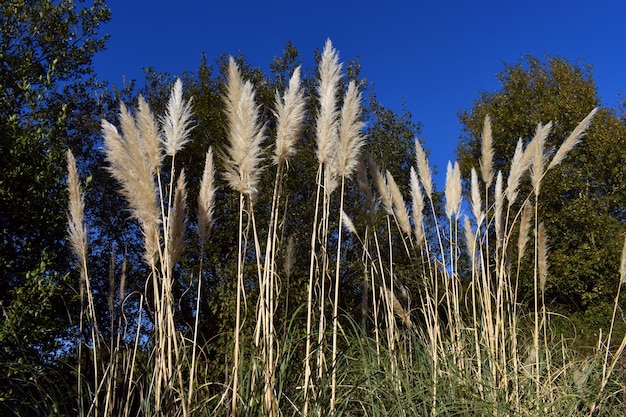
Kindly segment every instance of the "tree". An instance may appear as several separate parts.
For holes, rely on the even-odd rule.
[[[104,48],[106,37],[99,34],[99,26],[110,18],[103,0],[88,2],[41,0],[37,1],[11,0],[0,4],[0,149],[4,160],[0,167],[0,222],[2,226],[0,245],[0,299],[3,319],[0,325],[0,361],[5,368],[0,372],[12,378],[0,391],[15,393],[30,380],[35,386],[41,382],[36,374],[59,353],[72,328],[70,317],[75,285],[69,278],[70,264],[65,242],[66,228],[66,194],[64,189],[65,151],[69,148],[82,157],[93,153],[104,101],[92,92],[101,87],[93,77],[92,56]],[[94,158],[83,158],[83,170],[91,170]],[[29,402],[9,403],[10,396],[2,402],[10,407],[21,403],[25,408]],[[42,398],[43,404],[51,399]]]
[[[617,286],[617,274],[625,224],[626,186],[624,182],[626,171],[623,161],[626,156],[626,126],[611,109],[600,108],[586,136],[560,166],[550,171],[544,181],[539,198],[540,215],[545,221],[551,248],[549,256],[550,269],[546,291],[546,301],[567,312],[585,312],[596,314],[603,302],[612,302]],[[521,63],[507,66],[497,76],[502,88],[494,92],[482,92],[470,110],[462,111],[459,115],[464,130],[456,153],[466,179],[472,166],[479,169],[483,123],[486,115],[491,118],[494,154],[494,171],[500,170],[506,178],[518,136],[529,142],[538,123],[554,123],[546,147],[556,149],[573,129],[592,109],[600,104],[590,65],[574,64],[562,58],[548,57],[544,60],[527,55]],[[521,291],[528,291],[529,281],[522,284]]]

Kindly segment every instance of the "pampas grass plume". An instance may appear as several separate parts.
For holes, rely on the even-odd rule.
[[[348,178],[356,168],[359,154],[364,142],[364,138],[362,131],[364,124],[360,117],[361,109],[361,95],[354,80],[349,83],[342,108],[341,113],[341,122],[339,128],[339,145],[337,155],[337,163],[338,175]]]
[[[185,102],[182,95],[182,83],[180,79],[177,79],[171,92],[167,107],[166,114],[162,121],[163,137],[162,139],[166,154],[173,157],[189,140],[191,117],[191,101]]]
[[[131,213],[140,223],[144,237],[145,255],[147,263],[151,263],[158,249],[159,241],[158,235],[159,211],[157,204],[157,192],[154,180],[154,171],[153,166],[146,151],[146,146],[142,137],[139,133],[134,120],[125,106],[121,103],[119,116],[123,134],[123,137],[114,126],[106,120],[102,120],[102,129],[106,159],[109,163],[109,170],[111,174],[122,186],[121,191],[131,208]]]
[[[417,166],[420,179],[425,191],[428,198],[432,200],[433,187],[433,183],[432,176],[427,157],[418,139],[415,140],[416,158]]]
[[[448,162],[445,186],[446,208],[446,215],[450,218],[454,215],[458,216],[460,210],[461,200],[461,186],[460,169],[457,161],[454,165],[450,162]]]
[[[77,265],[80,265],[81,277],[81,295],[83,288],[83,269],[82,264],[84,259],[86,259],[87,249],[87,235],[84,223],[84,200],[80,190],[80,185],[75,160],[72,152],[68,149],[67,154],[67,162],[68,174],[67,183],[69,195],[68,232],[70,245],[76,257]]]
[[[522,139],[519,137],[510,167],[509,175],[507,181],[507,192],[508,206],[511,207],[517,199],[519,186],[522,177],[525,171],[524,154]]]
[[[411,236],[411,229],[408,211],[404,200],[401,192],[395,180],[390,172],[386,170],[386,174],[387,184],[391,195],[393,206],[393,210],[398,221],[401,231],[407,235]]]
[[[224,176],[230,187],[239,192],[248,195],[255,194],[261,171],[259,167],[261,160],[261,145],[264,139],[264,127],[258,123],[258,107],[255,103],[255,96],[252,84],[248,81],[243,81],[233,57],[229,61],[227,92],[225,100],[226,104],[226,113],[229,125],[229,131],[228,135],[229,143],[226,147],[225,168]]]
[[[562,162],[562,161],[573,148],[581,141],[590,125],[593,118],[599,109],[596,107],[580,122],[560,147],[554,156],[548,167],[548,170]]]
[[[333,48],[331,40],[327,40],[323,51],[319,68],[319,81],[318,92],[320,105],[316,123],[317,157],[320,164],[325,164],[329,158],[333,155],[338,136],[338,117],[339,113],[337,109],[337,90],[341,76],[341,67],[337,51]]]
[[[209,232],[213,222],[213,218],[214,204],[216,189],[214,178],[215,174],[213,151],[210,146],[206,154],[205,163],[202,179],[200,185],[200,189],[198,197],[198,233],[201,241],[205,243],[208,238]]]
[[[348,215],[342,209],[341,213],[342,219],[342,223],[346,230],[350,233],[356,235],[358,235],[355,227],[354,224]]]
[[[471,189],[472,207],[472,211],[474,215],[477,225],[481,224],[484,217],[484,213],[482,210],[482,206],[477,173],[474,167],[472,167],[471,172]]]
[[[156,173],[161,167],[163,157],[161,145],[158,124],[145,99],[140,95],[138,99],[137,126],[145,147],[145,151],[148,162],[152,169],[153,173]]]
[[[534,189],[535,195],[539,195],[541,182],[544,172],[544,167],[546,159],[545,148],[546,140],[552,128],[552,121],[543,126],[540,122],[537,126],[535,136],[528,147],[533,149],[533,157],[531,167],[531,181]]]
[[[410,167],[410,182],[412,202],[412,212],[415,231],[416,242],[419,247],[425,239],[425,235],[423,225],[423,219],[424,199],[417,175],[413,166]]]
[[[276,165],[287,162],[289,158],[295,154],[295,143],[302,130],[303,126],[305,101],[303,92],[300,86],[300,67],[298,66],[294,71],[290,79],[288,88],[282,99],[277,91],[274,114],[277,120],[276,146],[273,161]]]

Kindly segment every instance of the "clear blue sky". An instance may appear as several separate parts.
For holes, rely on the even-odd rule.
[[[281,54],[288,39],[295,44],[308,67],[313,66],[313,50],[322,48],[326,39],[331,39],[343,62],[359,56],[362,66],[362,75],[374,84],[379,101],[399,112],[403,98],[415,120],[423,124],[422,136],[431,152],[431,164],[437,165],[441,184],[447,161],[452,160],[460,132],[457,114],[460,109],[469,109],[481,90],[493,91],[499,87],[495,76],[503,67],[503,62],[517,63],[524,54],[562,56],[573,61],[581,59],[592,65],[599,94],[605,106],[618,106],[626,86],[626,1],[495,1],[481,0],[467,1],[319,0],[315,1],[181,0],[108,0],[113,17],[103,30],[111,35],[107,50],[96,57],[95,68],[99,78],[121,86],[123,78],[143,80],[141,69],[148,66],[175,76],[197,68],[204,52],[211,63],[222,54],[245,54],[252,65],[266,69],[273,57]]]

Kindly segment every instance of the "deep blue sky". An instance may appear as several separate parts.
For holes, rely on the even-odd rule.
[[[457,114],[460,109],[469,109],[481,90],[495,91],[499,85],[494,75],[503,68],[503,62],[517,63],[524,54],[563,56],[573,61],[582,60],[591,65],[600,96],[605,106],[619,105],[626,83],[626,1],[510,1],[480,0],[468,1],[318,0],[314,1],[182,0],[108,0],[113,17],[103,30],[111,35],[107,50],[95,58],[95,69],[101,79],[121,86],[123,78],[143,80],[141,69],[148,66],[175,76],[198,67],[203,52],[211,63],[222,54],[245,54],[252,65],[266,69],[273,57],[281,54],[288,39],[295,44],[308,67],[314,65],[313,50],[322,48],[326,39],[331,39],[343,63],[358,56],[362,65],[362,75],[374,84],[379,101],[399,112],[403,98],[415,121],[423,123],[422,137],[431,151],[431,163],[438,166],[440,185],[448,160],[454,159],[454,151],[460,132]]]

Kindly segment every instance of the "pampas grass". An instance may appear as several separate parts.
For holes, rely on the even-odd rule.
[[[415,164],[409,168],[409,184],[397,184],[393,174],[361,154],[365,141],[359,88],[355,82],[345,82],[337,51],[328,40],[321,55],[315,113],[316,194],[310,232],[305,304],[291,315],[290,281],[300,279],[295,239],[287,239],[282,220],[294,214],[283,196],[283,180],[297,172],[298,144],[306,118],[300,67],[295,69],[284,93],[276,93],[273,109],[261,109],[255,101],[254,85],[243,78],[232,57],[228,62],[224,117],[227,123],[227,146],[217,151],[222,157],[225,184],[239,200],[237,254],[210,268],[235,271],[224,289],[233,288],[234,311],[219,317],[235,324],[226,334],[200,335],[199,320],[208,307],[202,297],[207,244],[220,206],[216,206],[217,175],[212,147],[206,151],[197,202],[197,230],[200,248],[199,265],[175,267],[188,248],[187,183],[185,170],[175,168],[174,158],[191,137],[191,101],[184,101],[182,83],[175,81],[164,116],[156,117],[141,96],[134,111],[121,104],[118,124],[101,122],[107,165],[142,232],[147,270],[144,289],[125,289],[121,282],[117,302],[109,291],[109,315],[118,317],[117,333],[105,341],[96,326],[94,291],[89,284],[84,206],[74,158],[68,153],[68,237],[80,271],[81,307],[78,378],[79,408],[83,415],[321,415],[581,415],[618,410],[608,387],[619,386],[618,359],[626,347],[626,337],[615,351],[612,341],[620,296],[618,291],[608,338],[600,336],[595,356],[584,364],[585,378],[571,376],[575,367],[582,367],[564,341],[554,346],[546,295],[550,280],[548,236],[537,209],[543,177],[569,154],[584,135],[596,110],[592,111],[563,143],[549,163],[545,144],[552,126],[540,124],[528,146],[518,140],[508,174],[493,170],[493,137],[489,116],[484,120],[480,166],[470,170],[469,204],[464,206],[459,163],[448,163],[444,203],[440,203],[424,148],[415,140]],[[360,326],[341,312],[341,299],[346,273],[355,275],[362,297]],[[195,317],[183,335],[178,317],[181,300],[175,298],[175,271],[194,299],[189,305]],[[263,211],[267,221],[256,223],[255,196],[268,184],[260,175],[263,171],[274,174],[271,208]],[[276,142],[269,160],[264,159],[265,124],[260,115],[273,114]],[[534,272],[534,295],[523,301],[518,293],[526,262]],[[356,170],[358,175],[359,204],[346,203],[352,191],[347,185]],[[82,363],[84,349],[89,349],[92,369],[88,380]],[[361,252],[360,263],[347,263],[347,247]],[[626,279],[626,241],[619,274],[620,288]],[[220,361],[222,378],[209,371],[211,360]],[[529,195],[520,195],[528,179],[533,188]],[[410,189],[409,206],[403,198],[403,185]],[[135,303],[135,316],[130,317],[126,303]],[[111,274],[112,289],[119,280]]]

